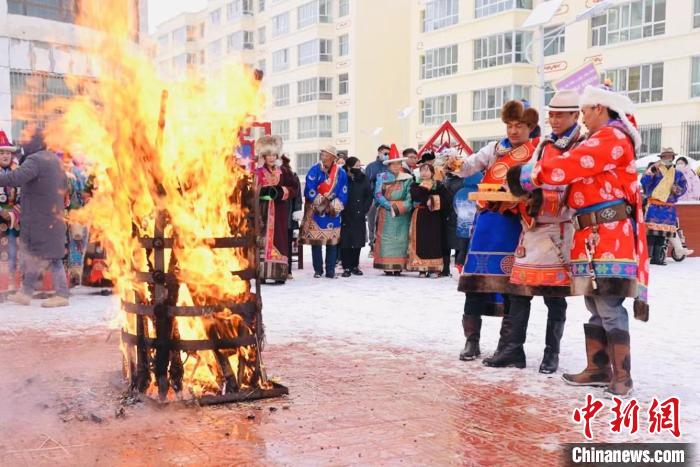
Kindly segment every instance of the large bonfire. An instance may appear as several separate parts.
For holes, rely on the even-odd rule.
[[[79,221],[90,223],[93,237],[100,241],[108,255],[108,274],[121,301],[131,303],[148,303],[153,290],[135,278],[136,271],[148,271],[153,262],[152,253],[142,247],[137,237],[152,237],[158,212],[168,212],[164,236],[174,239],[172,250],[166,250],[165,264],[173,266],[169,255],[175,255],[176,265],[171,270],[179,284],[177,304],[201,306],[214,303],[240,303],[250,298],[250,282],[230,274],[253,266],[240,249],[215,249],[206,239],[232,236],[232,226],[245,226],[246,207],[241,203],[232,203],[232,193],[248,175],[236,162],[234,154],[238,131],[260,113],[264,99],[251,70],[239,64],[223,65],[216,78],[205,80],[192,76],[183,76],[177,82],[165,82],[158,74],[152,62],[133,40],[135,14],[123,0],[81,2],[79,23],[87,27],[82,38],[82,47],[99,73],[97,78],[72,77],[69,84],[76,96],[49,103],[52,110],[60,109],[60,117],[50,122],[44,132],[50,147],[82,154],[87,161],[97,189],[88,205],[77,213]],[[180,358],[184,379],[181,389],[186,397],[223,393],[225,384],[213,351],[190,353],[182,351]],[[216,314],[216,320],[176,316],[174,326],[182,340],[208,339],[212,326],[223,327],[218,334],[236,338],[240,328],[240,317],[225,309]],[[249,346],[225,354],[234,373],[243,375],[237,387],[266,386],[263,376],[253,382]],[[136,331],[136,315],[121,312],[123,329],[133,335]],[[154,322],[148,319],[146,334],[155,338]],[[156,391],[156,381],[149,380],[150,391]]]

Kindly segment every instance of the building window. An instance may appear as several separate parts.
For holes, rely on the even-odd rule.
[[[266,42],[266,29],[263,25],[263,27],[258,28],[258,43],[263,46]]]
[[[339,11],[338,16],[341,17],[347,16],[349,13],[349,0],[339,0]]]
[[[306,175],[312,166],[318,161],[319,157],[319,152],[302,152],[300,153],[296,153],[296,170],[297,174],[300,178]]]
[[[266,73],[266,60],[264,59],[262,59],[258,61],[258,63],[257,68],[264,73]]]
[[[290,87],[288,83],[283,85],[276,86],[272,88],[273,102],[274,106],[278,107],[283,106],[289,105],[290,100],[289,95]]]
[[[692,69],[691,76],[691,97],[700,97],[700,56],[692,57],[691,65]]]
[[[298,65],[300,66],[313,63],[322,62],[328,62],[332,61],[332,41],[327,39],[316,39],[298,45]]]
[[[452,45],[428,50],[420,58],[420,79],[428,79],[455,74],[458,70],[458,45]]]
[[[273,135],[280,136],[284,140],[289,140],[289,120],[277,120],[271,122],[271,131]]]
[[[272,57],[272,72],[278,72],[283,71],[289,68],[289,49],[284,49],[273,52]]]
[[[20,140],[23,131],[26,127],[31,125],[41,128],[45,126],[47,115],[44,109],[44,104],[53,97],[69,97],[74,94],[68,87],[65,82],[64,76],[53,74],[33,72],[10,71],[10,87],[12,118],[12,138],[16,141]]]
[[[591,19],[591,46],[602,46],[632,40],[665,34],[666,0],[638,0],[627,4],[611,7],[604,13]]]
[[[298,87],[297,102],[300,103],[318,100],[332,100],[332,78],[326,77],[322,77],[318,78],[312,78],[298,81]]]
[[[277,15],[272,18],[272,32],[273,38],[284,34],[289,33],[289,11],[281,14]]]
[[[549,105],[550,102],[554,95],[555,95],[556,91],[551,81],[545,83],[544,89],[545,93],[545,105]]]
[[[525,47],[529,44],[531,37],[531,33],[512,31],[482,38],[474,40],[474,68],[475,70],[513,63],[523,63],[526,61],[525,52]]]
[[[476,152],[480,150],[484,147],[489,143],[493,141],[497,141],[503,137],[494,136],[492,137],[478,138],[469,140],[469,143],[473,151]]]
[[[693,24],[694,29],[695,28],[699,28],[700,26],[700,0],[694,0]]]
[[[258,3],[258,11],[261,12],[265,11],[266,7],[265,2],[265,0],[259,0]]]
[[[221,55],[222,51],[222,40],[220,39],[209,43],[207,50],[207,54],[214,60]]]
[[[432,0],[426,4],[426,8],[422,13],[422,32],[429,32],[452,25],[457,24],[459,20],[459,0]]]
[[[196,41],[199,37],[198,38],[199,29],[197,25],[186,25],[187,42],[192,42]]]
[[[338,38],[339,56],[344,57],[342,56],[347,56],[349,53],[349,35],[347,34],[343,34],[345,35],[342,35]]]
[[[298,139],[304,139],[320,137],[332,137],[332,117],[329,115],[314,115],[316,116],[300,117],[297,120],[297,125]]]
[[[690,122],[682,122],[682,146],[681,153],[696,160],[700,160],[700,121],[694,121]]]
[[[663,71],[664,67],[663,63],[654,63],[609,70],[605,72],[604,78],[610,78],[614,89],[625,92],[632,101],[636,103],[658,102],[663,100]]]
[[[243,49],[252,50],[254,47],[254,32],[252,31],[243,31]]]
[[[254,35],[252,31],[237,31],[227,36],[227,52],[230,53],[234,51],[239,51],[245,49],[252,50],[254,47]]]
[[[505,11],[517,8],[524,9],[532,9],[532,0],[476,0],[475,5],[475,17],[478,18],[493,15]]]
[[[178,45],[184,44],[186,42],[187,38],[187,30],[184,26],[177,29],[172,32],[172,40],[173,44]]]
[[[437,96],[424,99],[420,101],[420,123],[424,125],[437,125],[441,124],[446,120],[453,122],[457,122],[457,94]]]
[[[340,112],[338,115],[338,133],[341,134],[347,134],[349,130],[349,116],[348,112]]]
[[[221,21],[221,8],[218,8],[209,13],[209,24],[213,26],[220,25]]]
[[[331,0],[315,0],[299,6],[297,10],[298,28],[300,29],[318,23],[330,23],[332,19],[331,10]]]
[[[188,70],[192,70],[196,69],[198,62],[198,57],[196,53],[187,53],[187,57],[186,62]]]
[[[347,95],[349,92],[349,75],[348,73],[344,73],[339,75],[338,79],[339,83],[339,87],[338,94],[341,95]]]
[[[661,144],[662,124],[649,124],[647,125],[640,125],[638,129],[642,141],[638,157],[643,157],[660,153],[661,149]]]
[[[544,50],[544,56],[550,56],[560,54],[565,52],[565,28],[562,24],[557,26],[548,27],[544,28],[546,46]]]
[[[227,17],[227,21],[233,21],[238,19],[244,15],[253,16],[253,9],[252,0],[234,0],[226,5]]]
[[[78,0],[8,0],[8,13],[41,18],[68,23],[74,23],[78,10]]]
[[[530,91],[530,86],[515,85],[511,86],[507,86],[484,89],[473,91],[473,121],[494,119],[499,118],[501,109],[505,102],[514,99],[529,99]]]
[[[169,44],[169,37],[167,34],[158,37],[158,45],[161,50],[167,48]]]

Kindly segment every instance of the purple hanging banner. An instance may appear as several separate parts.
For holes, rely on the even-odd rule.
[[[586,86],[597,86],[601,83],[599,74],[593,63],[587,63],[587,64],[560,80],[554,83],[555,90],[573,89],[581,94]]]

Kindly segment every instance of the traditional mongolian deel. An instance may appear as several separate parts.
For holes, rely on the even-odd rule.
[[[545,183],[553,185],[570,185],[568,204],[577,211],[574,219],[575,235],[571,254],[573,294],[628,297],[635,297],[645,302],[649,268],[647,254],[646,231],[641,205],[641,195],[636,173],[634,144],[626,125],[618,120],[611,120],[608,124],[591,135],[578,146],[552,159],[544,160],[537,166],[530,165],[523,167],[519,184],[524,188],[530,186],[540,186]]]
[[[524,228],[519,244],[515,251],[515,258],[510,281],[515,284],[527,287],[527,296],[567,296],[571,294],[570,252],[573,239],[574,229],[571,221],[574,211],[566,205],[567,187],[542,184],[541,189],[541,207],[535,212],[530,212],[530,207],[524,203],[519,205]],[[580,126],[576,125],[560,136],[552,134],[542,140],[536,150],[533,159],[538,165],[545,161],[554,160],[579,141]]]
[[[669,237],[675,236],[677,230],[678,220],[675,204],[678,200],[687,190],[687,181],[684,175],[673,167],[666,167],[662,165],[651,174],[645,174],[641,179],[642,187],[648,198],[647,208],[645,218],[648,234],[652,236]]]
[[[86,250],[88,245],[89,229],[87,225],[80,224],[71,219],[67,216],[69,220],[67,231],[68,242],[68,254],[64,262],[69,278],[69,283],[73,286],[81,284],[84,268]],[[62,155],[64,168],[68,182],[67,203],[66,210],[68,214],[73,210],[77,210],[83,207],[86,201],[87,188],[87,178],[82,170],[75,163],[69,154]]]
[[[286,281],[288,272],[288,259],[289,253],[288,235],[289,199],[297,195],[296,181],[292,172],[284,166],[271,169],[266,165],[257,168],[255,172],[256,181],[261,191],[260,201],[264,235],[263,257],[261,263],[261,279],[269,279],[277,281]]]
[[[412,206],[410,187],[413,182],[413,177],[409,174],[401,172],[398,176],[389,171],[377,175],[374,197],[378,206],[377,215],[377,230],[374,248],[374,268],[381,269],[385,271],[402,271],[406,266],[408,242],[408,235]]]
[[[336,245],[340,242],[341,214],[347,201],[348,191],[347,173],[334,163],[329,172],[325,171],[321,162],[312,166],[307,175],[304,192],[305,200],[305,211],[300,236],[301,243],[312,245]]]
[[[489,205],[488,202],[478,201],[477,205],[480,209],[475,221],[475,225],[468,255],[459,282],[459,290],[465,292],[492,293],[502,293],[526,295],[526,289],[510,282],[510,277],[515,259],[514,255],[522,229],[519,218],[516,214],[518,209],[517,204]],[[498,142],[491,142],[476,154],[465,159],[460,170],[460,176],[466,177],[480,171],[486,170],[481,184],[503,184],[509,168],[529,162],[536,148],[531,141],[514,148],[506,138]]]
[[[406,267],[407,271],[432,272],[440,272],[443,268],[443,252],[442,244],[444,236],[443,229],[443,211],[450,208],[447,204],[449,199],[449,195],[445,186],[441,182],[430,180],[427,185],[423,183],[415,183],[410,186],[410,193],[414,208],[411,218],[408,243],[408,262]]]
[[[0,293],[4,292],[14,287],[16,283],[15,274],[17,270],[17,257],[20,215],[20,188],[12,187],[0,187],[0,211],[4,212],[8,219],[0,218]],[[16,163],[12,162],[7,168],[0,167],[0,174],[10,172],[16,168]]]

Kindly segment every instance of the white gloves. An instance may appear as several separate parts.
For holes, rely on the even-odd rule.
[[[300,211],[294,211],[292,214],[292,219],[296,222],[301,222],[303,218],[303,211],[299,210]]]

